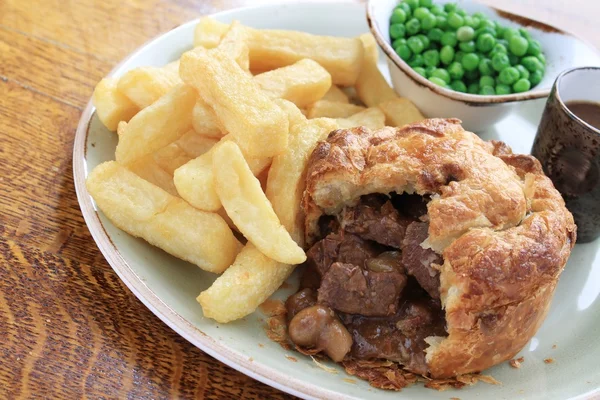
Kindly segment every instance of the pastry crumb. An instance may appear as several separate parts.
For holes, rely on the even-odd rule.
[[[515,368],[517,369],[521,368],[521,365],[524,361],[524,357],[520,357],[516,359],[512,359],[509,361],[509,365],[513,368]]]
[[[297,362],[298,361],[297,358],[296,358],[292,356],[286,356],[287,359],[293,362]]]
[[[552,358],[546,358],[545,360],[544,358],[544,363],[549,364],[551,364],[555,362],[556,361]]]
[[[557,347],[557,346],[555,343],[552,347],[552,349],[556,349]]]
[[[460,398],[456,397],[451,397],[450,400],[462,400]]]

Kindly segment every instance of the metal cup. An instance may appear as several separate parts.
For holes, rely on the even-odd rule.
[[[552,180],[556,188],[561,192],[568,208],[573,215],[578,228],[578,243],[591,242],[600,236],[600,130],[592,126],[573,113],[565,103],[572,101],[586,101],[600,103],[600,67],[582,67],[564,71],[557,78],[547,101],[531,152],[541,163],[547,176]]]

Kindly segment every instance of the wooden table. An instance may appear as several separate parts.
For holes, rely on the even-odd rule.
[[[173,332],[139,302],[118,278],[97,249],[81,216],[73,184],[71,157],[74,134],[79,117],[96,83],[120,60],[147,40],[193,18],[226,9],[271,1],[233,0],[217,1],[165,0],[0,0],[0,398],[126,398],[206,398],[281,399],[290,397],[249,378],[206,355]],[[507,9],[545,21],[580,35],[600,47],[600,3],[590,0],[484,0]]]

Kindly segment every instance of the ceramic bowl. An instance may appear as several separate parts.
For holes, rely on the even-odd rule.
[[[578,66],[593,66],[600,65],[600,53],[592,46],[581,39],[552,26],[521,16],[516,15],[468,0],[453,1],[470,14],[480,11],[494,21],[498,21],[505,26],[517,28],[527,27],[533,38],[539,40],[547,60],[546,71],[543,79],[537,86],[526,92],[507,95],[477,95],[462,93],[443,88],[431,82],[417,73],[397,55],[391,45],[389,34],[389,20],[394,7],[398,4],[398,0],[369,0],[367,8],[367,18],[370,29],[387,58],[392,82],[397,93],[401,96],[410,98],[426,116],[453,117],[461,119],[465,128],[475,132],[479,132],[489,127],[507,115],[522,101],[547,97],[555,79],[561,71]],[[449,0],[436,0],[435,3],[442,4],[450,2]]]

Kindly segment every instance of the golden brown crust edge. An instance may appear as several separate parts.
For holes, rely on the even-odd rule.
[[[544,176],[539,162],[533,156],[512,154],[509,147],[500,142],[485,142],[475,135],[462,129],[457,119],[429,119],[400,128],[386,128],[376,131],[361,128],[333,131],[326,141],[319,144],[310,158],[303,204],[305,214],[307,243],[312,243],[318,237],[318,218],[324,214],[336,214],[344,206],[356,202],[361,195],[372,193],[409,192],[433,195],[428,207],[430,222],[429,238],[425,244],[443,254],[445,261],[441,271],[442,302],[445,307],[449,337],[438,340],[432,338],[427,357],[432,377],[448,377],[479,371],[513,357],[535,333],[545,318],[559,276],[575,243],[576,227],[561,197],[548,178]]]

